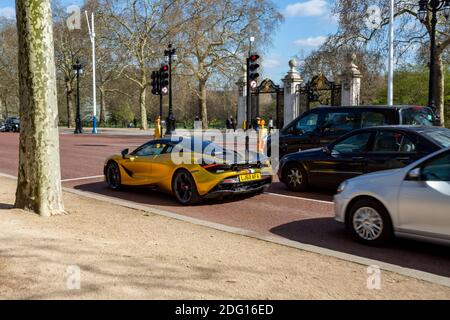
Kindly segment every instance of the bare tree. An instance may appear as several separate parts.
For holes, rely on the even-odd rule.
[[[181,11],[185,1],[177,0],[164,1],[142,0],[127,0],[124,5],[124,1],[112,0],[106,0],[103,9],[102,19],[105,19],[105,25],[109,26],[110,40],[117,45],[122,47],[124,52],[128,54],[127,60],[128,66],[121,74],[139,88],[139,108],[141,123],[141,129],[148,129],[146,99],[147,89],[149,85],[149,69],[158,67],[162,54],[163,48],[166,44],[163,43],[164,39],[168,41],[170,35],[174,34],[180,28],[183,23],[183,19]]]
[[[191,17],[185,28],[185,32],[182,39],[181,51],[182,55],[182,74],[195,79],[195,83],[188,82],[198,99],[198,112],[206,129],[208,124],[207,99],[207,83],[214,77],[225,77],[226,82],[231,82],[242,67],[248,46],[250,36],[256,37],[260,48],[270,44],[272,35],[274,30],[282,20],[282,16],[277,10],[273,2],[269,0],[193,0],[185,7],[186,15]]]
[[[363,46],[367,47],[371,50],[376,50],[383,53],[387,57],[387,35],[386,28],[389,22],[389,0],[336,0],[333,10],[335,14],[339,17],[339,26],[338,31],[333,38],[335,46]],[[397,26],[395,43],[397,59],[410,60],[416,56],[420,48],[429,47],[429,42],[431,30],[431,16],[429,15],[424,23],[421,23],[417,16],[418,4],[418,0],[397,0],[395,8],[395,17]],[[438,22],[437,31],[436,52],[434,58],[437,67],[436,82],[436,106],[441,117],[442,125],[444,124],[444,69],[442,57],[445,50],[447,50],[450,44],[450,26],[441,14]],[[369,19],[370,10],[367,8],[374,5],[378,6],[381,10],[380,19],[374,19],[376,23],[368,23],[373,19]]]
[[[56,92],[56,74],[55,70],[52,19],[50,0],[16,0],[16,8],[19,54],[18,53],[19,69],[20,106],[21,125],[19,153],[19,165],[15,207],[30,210],[43,216],[49,216],[64,212],[60,174],[57,97]]]

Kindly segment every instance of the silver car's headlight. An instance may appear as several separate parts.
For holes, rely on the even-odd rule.
[[[347,181],[342,182],[340,185],[339,185],[337,189],[337,193],[339,193],[343,192],[347,185]]]

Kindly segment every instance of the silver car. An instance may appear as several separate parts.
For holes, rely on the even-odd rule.
[[[360,241],[367,244],[381,244],[386,242],[394,236],[411,238],[443,244],[450,244],[450,148],[446,148],[429,155],[403,168],[378,172],[360,176],[343,182],[338,189],[338,193],[334,196],[335,214],[335,220],[344,223],[354,236]]]

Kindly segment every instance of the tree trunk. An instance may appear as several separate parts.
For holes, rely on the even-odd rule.
[[[438,114],[440,117],[440,125],[444,127],[445,125],[445,116],[444,95],[445,95],[444,90],[445,90],[444,83],[444,70],[443,65],[442,56],[439,52],[436,56],[435,60],[436,66],[436,84],[435,86],[436,90],[435,94],[436,100],[436,106]]]
[[[51,4],[49,0],[16,0],[16,9],[19,53],[18,58],[20,101],[20,117],[21,121],[19,153],[19,165],[15,207],[33,211],[43,216],[49,216],[64,212],[61,186],[58,125],[58,115],[52,22]]]
[[[142,130],[146,130],[148,129],[147,118],[146,107],[145,102],[146,104],[146,93],[147,89],[145,85],[144,87],[141,87],[140,92],[140,96],[139,100],[140,104],[140,114],[141,122],[140,129]]]
[[[75,127],[75,120],[73,104],[73,92],[72,81],[70,80],[66,80],[66,93],[67,113],[67,128],[71,128]]]
[[[199,84],[199,94],[198,101],[199,113],[202,121],[202,125],[204,129],[208,129],[208,120],[207,109],[206,98],[207,94],[206,87],[206,82],[200,79]]]
[[[99,87],[100,95],[100,123],[99,121],[100,126],[105,126],[106,122],[106,101],[105,88],[102,86]]]

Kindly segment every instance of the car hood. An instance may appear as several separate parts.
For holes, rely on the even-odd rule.
[[[319,147],[319,148],[308,149],[306,150],[288,154],[283,157],[283,160],[288,159],[294,159],[298,160],[303,159],[315,158],[320,155],[323,155],[323,148]]]
[[[355,177],[348,180],[349,182],[353,181],[358,182],[362,180],[364,180],[367,182],[372,182],[376,180],[392,181],[393,180],[389,180],[396,175],[402,176],[403,179],[405,168],[396,168],[398,169],[393,169],[374,172]]]

